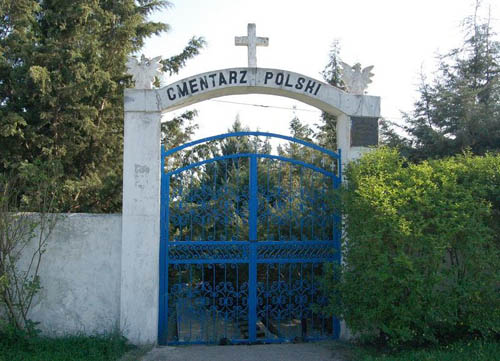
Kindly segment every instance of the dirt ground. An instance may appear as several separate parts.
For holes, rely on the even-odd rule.
[[[174,346],[158,347],[154,348],[148,352],[144,349],[134,351],[122,358],[122,361],[136,360],[147,361],[349,361],[349,349],[346,345],[336,342],[321,342],[317,343],[281,344],[250,345],[206,346]]]

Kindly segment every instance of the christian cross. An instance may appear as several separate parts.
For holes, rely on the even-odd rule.
[[[256,37],[256,25],[252,23],[249,23],[248,26],[247,36],[235,36],[235,46],[248,46],[248,67],[257,67],[256,50],[257,46],[269,46],[269,37]]]

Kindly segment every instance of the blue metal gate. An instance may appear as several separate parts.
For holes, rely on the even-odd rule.
[[[340,185],[341,175],[340,154],[301,140],[277,134],[258,132],[239,132],[219,135],[191,142],[162,153],[160,275],[159,344],[283,342],[314,340],[339,337],[339,323],[337,319],[322,315],[319,309],[327,301],[318,282],[325,267],[332,267],[331,263],[340,261],[340,219],[335,189]],[[260,153],[248,150],[263,137],[285,140],[289,144],[279,148],[278,155],[270,154],[270,150]],[[245,143],[245,149],[238,149],[238,139],[254,137],[252,142]],[[207,159],[197,160],[191,147],[203,147],[197,154],[204,154]]]

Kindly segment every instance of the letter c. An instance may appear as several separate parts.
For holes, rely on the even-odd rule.
[[[174,89],[172,88],[168,88],[167,91],[168,98],[172,101],[176,99],[176,96],[174,92],[173,94]]]

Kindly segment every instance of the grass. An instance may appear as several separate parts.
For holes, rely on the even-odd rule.
[[[134,346],[129,345],[124,338],[118,335],[98,336],[71,336],[59,338],[51,338],[38,336],[26,338],[12,337],[7,337],[5,334],[0,336],[0,361],[70,361],[99,361],[117,360]]]
[[[422,349],[401,351],[396,353],[390,353],[377,351],[366,347],[358,347],[353,350],[351,358],[357,361],[500,361],[500,342],[496,341],[487,341],[475,340],[477,341],[459,342],[449,345]]]
[[[129,345],[124,338],[116,334],[105,336],[71,336],[60,338],[50,338],[37,336],[28,338],[12,337],[0,334],[0,361],[86,361],[137,360],[147,352],[150,348],[139,348]],[[415,350],[407,350],[394,353],[382,352],[368,346],[355,346],[346,343],[336,342],[330,344],[333,352],[347,360],[356,361],[500,361],[500,341],[477,341],[460,342],[449,345]]]

